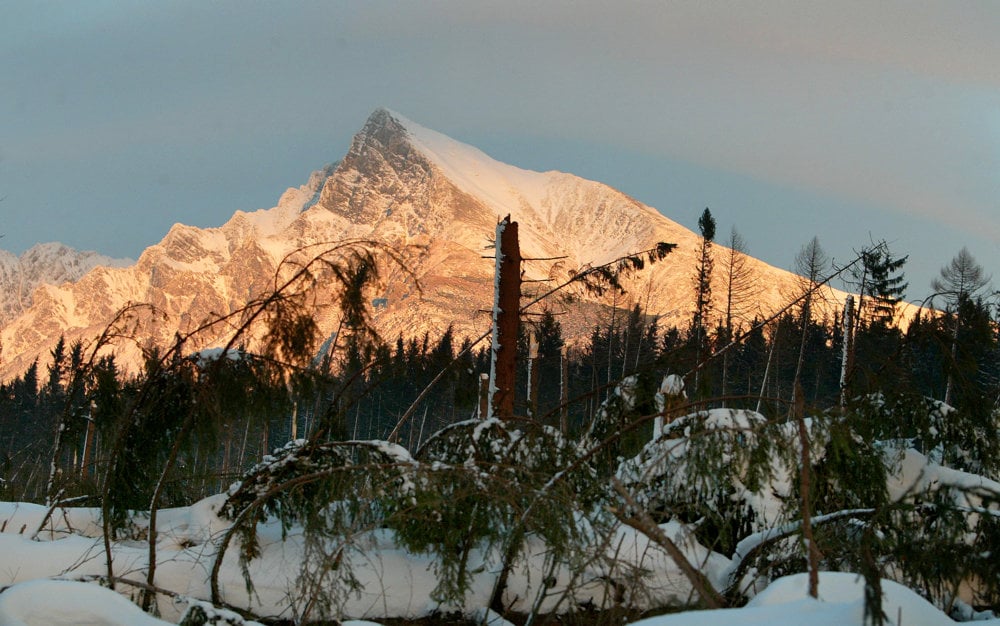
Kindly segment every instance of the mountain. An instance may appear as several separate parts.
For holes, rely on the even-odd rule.
[[[97,266],[124,267],[134,262],[127,259],[114,259],[92,251],[79,251],[57,242],[36,244],[19,257],[5,250],[0,250],[0,326],[22,314],[31,307],[33,291],[42,284],[57,285],[76,281]]]
[[[338,165],[313,174],[306,185],[286,191],[274,209],[237,213],[221,227],[204,229],[175,224],[160,243],[145,250],[135,264],[128,267],[95,267],[74,283],[39,285],[31,306],[6,324],[0,336],[4,350],[0,376],[9,377],[46,355],[60,335],[87,341],[98,335],[119,309],[130,303],[149,303],[158,313],[145,317],[140,341],[164,344],[213,316],[228,313],[274,285],[275,272],[284,258],[304,249],[318,249],[319,244],[355,238],[378,241],[398,252],[406,268],[389,264],[376,291],[369,295],[380,304],[374,315],[383,336],[439,334],[452,325],[459,336],[477,336],[488,330],[492,294],[493,253],[490,247],[497,221],[508,213],[518,224],[523,258],[526,281],[560,281],[581,268],[605,263],[664,241],[677,244],[677,250],[627,283],[628,296],[601,300],[582,292],[563,322],[569,336],[583,337],[600,321],[604,304],[630,307],[636,302],[668,324],[688,321],[694,296],[693,277],[700,237],[655,210],[606,185],[557,171],[533,172],[498,162],[479,150],[414,123],[391,111],[379,109],[371,115]],[[748,257],[757,278],[756,299],[762,311],[770,311],[796,290],[796,276]],[[317,318],[323,332],[334,332],[337,321],[327,304],[318,300]],[[138,352],[124,343],[119,349],[126,360]],[[525,290],[545,288],[553,282],[529,282]],[[222,334],[205,338],[205,344],[224,341]]]

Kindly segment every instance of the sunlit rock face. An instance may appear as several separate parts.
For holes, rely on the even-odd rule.
[[[90,251],[79,251],[59,243],[37,244],[19,257],[0,249],[0,327],[31,308],[35,289],[42,285],[60,285],[67,282],[75,282],[97,266],[120,267],[130,264],[131,260],[115,259]]]
[[[92,342],[123,307],[140,303],[152,305],[134,314],[133,340],[114,348],[123,367],[137,364],[140,346],[169,345],[178,332],[188,332],[275,288],[275,276],[323,248],[353,238],[374,242],[396,252],[396,260],[384,264],[370,296],[375,320],[383,338],[438,336],[451,326],[459,337],[477,337],[487,332],[492,301],[493,238],[497,221],[508,214],[519,226],[526,296],[548,290],[581,269],[668,242],[679,246],[671,255],[625,282],[627,293],[599,298],[580,289],[568,290],[575,298],[572,306],[553,298],[536,308],[557,311],[569,340],[587,337],[595,325],[606,324],[609,305],[627,309],[638,303],[648,315],[660,317],[660,327],[685,324],[690,318],[694,297],[693,277],[700,237],[653,209],[606,185],[560,172],[533,172],[498,162],[477,149],[415,124],[398,114],[380,108],[371,115],[338,165],[315,172],[304,186],[287,190],[274,208],[236,214],[221,227],[202,229],[176,224],[159,243],[145,250],[136,263],[125,266],[99,256],[75,256],[42,246],[31,260],[0,257],[0,279],[5,286],[0,376],[9,379],[38,359],[43,363],[59,337]],[[768,312],[797,290],[795,276],[752,259],[747,261],[759,278],[753,311]],[[314,310],[322,333],[334,333],[338,322],[335,303],[319,288]],[[196,348],[225,343],[228,326],[200,334]],[[720,283],[712,292],[720,300],[726,291]]]

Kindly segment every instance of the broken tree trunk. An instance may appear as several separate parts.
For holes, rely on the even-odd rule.
[[[518,223],[510,221],[509,214],[496,227],[495,278],[495,294],[493,310],[493,323],[491,355],[489,416],[508,419],[514,416],[514,404],[517,340],[519,328],[520,288],[520,270],[521,260],[518,242]]]
[[[538,405],[539,383],[538,360],[538,341],[533,331],[529,335],[528,376],[527,387],[528,409],[528,417],[534,419],[538,419]]]

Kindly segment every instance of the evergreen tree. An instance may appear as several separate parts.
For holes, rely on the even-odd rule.
[[[730,359],[731,369],[729,373],[729,394],[747,397],[745,406],[753,407],[749,399],[758,396],[765,372],[768,358],[769,348],[763,325],[755,318],[750,325],[750,330],[746,337]]]
[[[905,380],[915,395],[938,398],[943,397],[947,379],[944,366],[950,342],[949,333],[943,328],[941,319],[932,312],[922,314],[918,312],[911,321],[903,338],[902,357],[903,368],[906,375]]]
[[[538,346],[539,406],[538,414],[544,423],[558,428],[559,422],[561,395],[561,385],[568,381],[562,381],[563,350],[565,343],[562,334],[562,326],[550,310],[546,309],[535,324],[535,333]]]
[[[896,324],[896,312],[906,290],[902,268],[908,257],[895,257],[883,241],[861,251],[858,256],[858,262],[851,266],[846,280],[847,288],[857,293],[857,304],[851,316],[845,319],[845,352],[842,363],[843,373],[844,397],[872,392],[880,386],[883,376],[898,377],[903,374],[897,366],[902,345],[902,334]]]
[[[862,254],[862,263],[868,276],[867,286],[863,283],[861,294],[862,299],[859,305],[860,319],[866,320],[869,324],[892,325],[895,320],[898,305],[903,301],[908,285],[905,281],[902,269],[909,256],[895,258],[884,244]],[[868,300],[863,299],[867,294]]]
[[[972,414],[981,415],[984,419],[995,410],[997,364],[996,360],[997,354],[996,328],[988,307],[981,298],[965,298],[959,305],[954,322],[958,330],[948,374],[951,384],[951,399],[954,406]]]
[[[61,335],[56,344],[50,352],[52,360],[48,367],[48,375],[44,390],[44,393],[50,397],[56,397],[60,396],[64,390],[63,385],[67,367],[65,337]]]
[[[712,250],[712,245],[716,232],[716,223],[707,207],[698,220],[699,229],[702,237],[694,280],[695,290],[695,307],[692,320],[690,336],[694,346],[696,367],[701,364],[702,357],[708,352],[706,327],[707,319],[711,309],[713,259]],[[695,369],[694,385],[695,393],[701,393],[701,378],[700,369]]]

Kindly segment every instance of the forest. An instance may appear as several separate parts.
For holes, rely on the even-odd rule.
[[[490,343],[453,335],[381,338],[372,327],[369,286],[397,256],[361,241],[339,243],[308,261],[284,266],[278,289],[201,328],[232,328],[227,345],[195,351],[197,332],[177,337],[173,346],[146,347],[140,371],[127,371],[114,358],[115,342],[133,341],[131,321],[146,308],[129,306],[93,342],[58,343],[47,362],[0,386],[0,500],[97,510],[108,555],[115,539],[145,542],[151,557],[138,585],[141,607],[154,613],[166,590],[156,586],[157,512],[226,493],[222,516],[231,521],[208,580],[213,604],[261,621],[300,623],[340,619],[357,582],[342,555],[364,529],[389,529],[409,552],[431,555],[438,582],[432,597],[443,607],[460,606],[475,577],[471,555],[486,552],[499,573],[488,608],[518,623],[616,623],[679,608],[741,606],[753,584],[800,572],[855,571],[867,581],[866,620],[887,624],[877,593],[884,579],[904,583],[956,618],[1000,608],[1000,565],[991,556],[1000,539],[1000,429],[1000,350],[997,302],[984,269],[963,248],[932,284],[935,296],[914,312],[905,302],[905,261],[882,243],[866,246],[848,266],[832,268],[816,238],[802,247],[796,261],[801,287],[778,312],[762,312],[753,305],[754,275],[744,266],[738,233],[716,249],[714,221],[707,208],[700,223],[703,245],[697,267],[690,268],[694,308],[686,325],[668,327],[640,306],[606,308],[586,339],[566,340],[559,313],[574,302],[558,292],[520,309],[512,413],[489,416]],[[295,610],[280,618],[220,596],[216,577],[225,549],[238,552],[249,596],[255,582],[248,566],[260,555],[259,526],[269,519],[306,538]],[[640,574],[606,581],[608,602],[599,606],[572,599],[602,537],[627,525],[670,554],[690,585],[687,596],[650,601]],[[622,292],[622,279],[650,263],[671,263],[669,245],[574,275],[575,286],[605,293]],[[546,546],[547,577],[535,601],[513,608],[503,592],[534,539]],[[690,562],[661,531],[667,523],[687,524],[699,544],[733,559],[726,578]],[[892,481],[914,452],[936,467],[984,479],[974,489],[959,481],[898,489]],[[307,295],[318,288],[335,292],[341,309],[340,329],[331,338],[318,338]],[[108,560],[103,585],[132,584]],[[836,283],[855,296],[833,307],[827,291]]]

